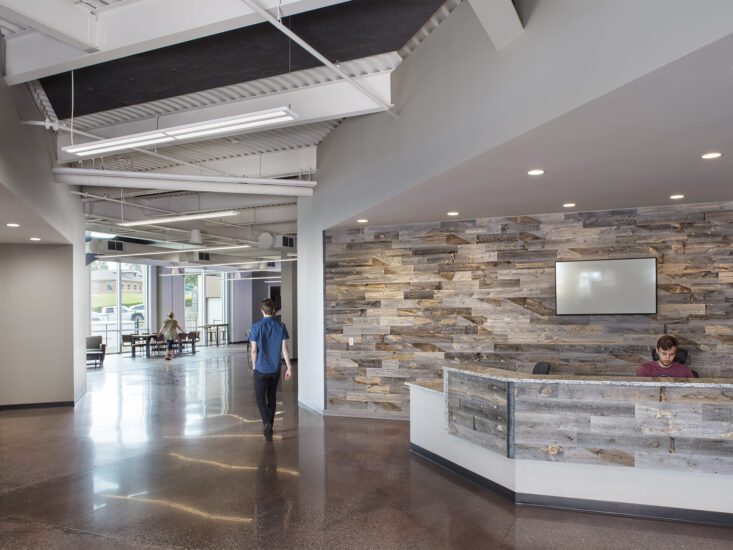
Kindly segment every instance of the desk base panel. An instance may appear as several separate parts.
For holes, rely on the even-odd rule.
[[[642,518],[683,522],[733,527],[733,514],[707,511],[682,509],[616,502],[612,502],[519,493],[494,482],[419,446],[411,443],[409,448],[413,453],[426,459],[485,488],[500,494],[518,505],[533,506],[563,510]]]

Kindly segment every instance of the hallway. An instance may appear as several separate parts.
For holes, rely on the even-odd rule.
[[[89,371],[89,391],[76,407],[0,411],[0,548],[537,548],[683,548],[731,549],[733,533],[730,529],[512,506],[509,501],[409,453],[409,427],[406,422],[327,418],[297,408],[297,383],[290,381],[281,385],[274,443],[265,442],[256,409],[243,345],[218,348],[202,348],[198,354],[169,361],[111,356],[100,371]]]

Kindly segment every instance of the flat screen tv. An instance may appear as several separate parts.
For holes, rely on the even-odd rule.
[[[556,262],[556,315],[607,314],[655,314],[657,310],[657,266],[656,258],[577,261],[564,261]]]

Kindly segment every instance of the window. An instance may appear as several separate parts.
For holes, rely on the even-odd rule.
[[[109,353],[120,352],[121,335],[137,332],[149,332],[149,316],[145,290],[148,284],[149,268],[144,265],[99,261],[90,264],[90,275],[91,335],[101,335]]]

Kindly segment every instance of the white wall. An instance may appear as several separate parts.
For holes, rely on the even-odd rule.
[[[20,120],[38,120],[40,116],[25,86],[9,89],[0,78],[0,184],[9,191],[23,204],[44,220],[60,235],[60,240],[69,244],[70,261],[64,267],[69,273],[47,272],[68,282],[63,293],[74,298],[60,311],[46,311],[49,316],[63,315],[63,324],[71,329],[68,338],[74,350],[67,356],[58,355],[55,360],[45,365],[44,372],[47,379],[67,378],[72,390],[63,400],[78,401],[86,390],[85,337],[89,331],[89,295],[88,272],[84,259],[84,218],[80,198],[69,195],[67,187],[57,185],[52,181],[51,168],[55,153],[54,137],[43,128],[24,126]],[[3,353],[17,358],[27,354],[28,349],[11,340],[3,349]],[[48,395],[40,387],[37,395],[23,394],[27,403],[48,402]],[[27,305],[36,304],[29,296],[24,295]]]
[[[665,1],[662,18],[659,3],[630,0],[591,2],[584,0],[521,0],[517,2],[526,30],[499,53],[495,50],[467,1],[460,5],[393,74],[393,97],[400,115],[396,121],[384,113],[348,119],[318,146],[318,185],[314,197],[298,199],[299,297],[298,301],[299,347],[299,401],[321,411],[324,405],[323,230],[348,219],[462,163],[676,59],[733,32],[733,2],[718,0],[695,2],[673,0]]]
[[[0,247],[0,302],[2,309],[0,316],[0,348],[2,355],[0,362],[0,405],[70,402],[75,400],[75,388],[73,367],[75,326],[69,320],[73,300],[71,290],[74,284],[73,251],[71,245],[42,245],[4,244]]]
[[[157,281],[157,308],[158,326],[150,328],[157,331],[161,327],[163,322],[171,311],[174,312],[175,318],[186,331],[199,330],[195,327],[189,327],[185,326],[185,308],[184,285],[184,276],[159,276],[170,274],[170,269],[166,268],[158,268]]]

